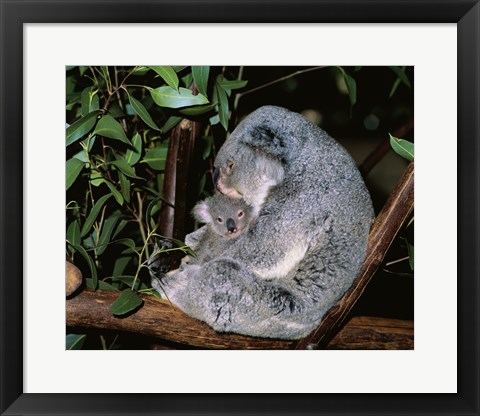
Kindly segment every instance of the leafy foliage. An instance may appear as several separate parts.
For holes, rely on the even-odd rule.
[[[140,306],[142,301],[138,296],[138,292],[151,293],[146,262],[150,255],[149,245],[153,244],[156,234],[157,215],[162,203],[162,186],[169,139],[167,135],[184,117],[202,118],[206,126],[212,120],[227,128],[232,90],[244,87],[247,81],[226,78],[220,68],[155,66],[147,67],[80,67],[66,68],[67,116],[68,124],[66,128],[67,256],[83,270],[88,288],[121,291],[121,295],[112,306],[112,314],[123,315]],[[83,338],[79,338],[72,346],[80,345]]]

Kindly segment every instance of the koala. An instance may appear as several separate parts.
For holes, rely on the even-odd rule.
[[[190,246],[196,253],[195,259],[189,258],[188,263],[204,263],[217,254],[221,249],[225,249],[232,239],[239,237],[242,233],[246,232],[254,219],[252,207],[246,204],[243,199],[233,199],[220,193],[218,193],[213,196],[206,199],[196,204],[193,210],[193,216],[199,222],[207,225],[186,237],[186,244]]]
[[[215,168],[214,180],[218,191],[230,198],[242,200],[251,207],[255,220],[248,230],[223,247],[208,261],[201,264],[189,264],[165,274],[153,274],[152,287],[161,286],[171,301],[187,314],[205,322],[217,331],[253,336],[292,340],[304,337],[317,327],[325,314],[353,283],[360,270],[366,254],[369,232],[374,216],[370,195],[354,162],[345,149],[321,129],[300,115],[280,107],[266,106],[258,109],[245,118],[234,130],[220,149],[214,162]]]

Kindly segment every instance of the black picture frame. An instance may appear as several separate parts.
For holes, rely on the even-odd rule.
[[[414,415],[418,414],[479,415],[479,294],[478,251],[479,183],[480,9],[479,0],[385,0],[380,2],[364,0],[281,0],[246,2],[237,0],[101,1],[16,1],[0,0],[1,26],[1,75],[0,220],[0,294],[1,298],[0,341],[0,411],[2,415],[41,415],[160,414],[283,414]],[[458,394],[330,394],[278,395],[200,394],[29,394],[23,393],[23,192],[23,23],[151,23],[187,23],[315,23],[457,23],[458,46]]]

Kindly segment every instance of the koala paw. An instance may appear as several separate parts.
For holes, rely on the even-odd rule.
[[[153,252],[149,259],[148,263],[148,267],[152,278],[161,277],[172,269],[171,260],[170,252],[162,250],[174,248],[173,242],[167,239],[158,239],[155,243]]]

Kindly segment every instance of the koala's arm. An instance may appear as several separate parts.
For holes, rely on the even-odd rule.
[[[185,240],[185,244],[189,246],[195,251],[197,250],[200,242],[201,242],[202,238],[205,238],[208,229],[209,228],[205,225],[193,232],[186,235]]]

